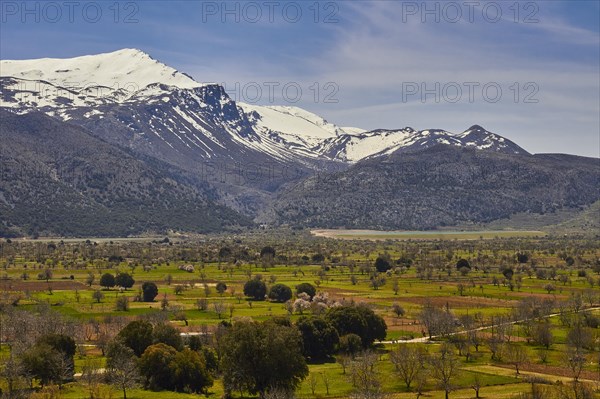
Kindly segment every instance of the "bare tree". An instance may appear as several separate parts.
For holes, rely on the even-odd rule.
[[[523,346],[516,344],[509,344],[507,347],[507,361],[515,367],[516,375],[520,374],[519,368],[520,370],[521,365],[529,360],[528,354]]]
[[[317,383],[317,379],[315,375],[314,374],[310,374],[309,383],[312,395],[315,396],[315,394]]]
[[[390,353],[390,361],[394,364],[396,371],[405,384],[409,391],[411,387],[411,384],[417,375],[419,373],[423,370],[425,359],[425,353],[419,348],[400,343],[399,346],[393,349]]]
[[[342,366],[342,370],[344,375],[346,374],[346,370],[350,364],[352,360],[351,356],[344,354],[340,354],[336,356],[336,361]]]
[[[533,329],[533,339],[537,344],[542,346],[546,348],[547,351],[553,343],[554,339],[552,332],[550,321],[546,320],[541,322],[537,323]]]
[[[424,389],[426,385],[429,374],[429,371],[426,367],[422,372],[417,374],[414,382],[414,386],[416,393],[416,398],[418,399],[422,396],[424,395]]]
[[[404,316],[405,312],[404,308],[400,305],[398,303],[394,303],[392,306],[392,310],[395,315],[399,318],[403,316]]]
[[[102,376],[101,364],[99,359],[96,359],[87,357],[84,361],[81,380],[87,388],[91,399],[95,399],[97,396],[98,386],[101,382]]]
[[[350,373],[352,382],[355,389],[352,398],[357,399],[380,399],[384,396],[379,378],[374,369],[377,359],[377,355],[371,351],[363,351],[352,363]]]
[[[438,335],[445,336],[451,334],[455,329],[455,317],[450,313],[434,306],[434,305],[428,302],[425,305],[419,315],[419,319],[425,327],[430,338]]]
[[[452,348],[449,344],[445,343],[441,347],[440,352],[431,356],[429,361],[431,368],[431,373],[434,379],[436,379],[440,388],[444,390],[446,399],[449,399],[449,394],[454,388],[452,382],[459,372],[459,366],[460,364]]]
[[[575,382],[577,382],[585,366],[586,360],[586,356],[580,348],[574,347],[569,346],[564,354],[564,359],[572,373],[573,378]]]
[[[201,311],[205,311],[208,307],[208,300],[205,298],[201,298],[196,301],[196,305],[197,309]]]
[[[324,372],[322,375],[323,382],[325,387],[327,396],[329,396],[330,390],[330,381],[329,376],[328,374]]]
[[[2,368],[0,368],[0,376],[4,378],[6,382],[8,397],[11,398],[14,390],[18,388],[20,381],[24,380],[24,376],[26,371],[22,364],[18,359],[11,350],[10,354],[5,361]]]
[[[92,298],[96,300],[98,304],[99,303],[100,303],[103,298],[104,298],[104,294],[99,290],[97,290],[92,294]]]
[[[118,341],[113,341],[109,346],[107,352],[107,357],[106,370],[109,381],[123,392],[123,399],[127,399],[127,389],[134,388],[139,384],[140,376],[135,355],[131,349]]]
[[[475,398],[478,399],[480,398],[480,390],[482,386],[481,377],[479,373],[474,374],[474,378],[471,384],[471,388],[475,391]]]
[[[588,385],[574,380],[571,384],[564,384],[556,385],[555,390],[555,397],[558,399],[591,399],[595,398],[593,388]]]
[[[591,349],[593,346],[593,335],[591,329],[585,326],[582,320],[576,320],[574,324],[567,334],[567,344],[579,350],[584,349],[582,348]]]
[[[598,301],[599,297],[598,291],[590,288],[591,289],[586,289],[583,294],[583,299],[588,302],[589,306],[589,307],[593,307],[596,302]]]
[[[217,315],[219,319],[221,318],[226,309],[226,307],[225,302],[221,301],[215,301],[214,303],[213,301],[213,306],[214,310]]]
[[[270,388],[264,395],[264,399],[294,399],[295,397],[294,392],[291,392],[288,390],[280,388]]]

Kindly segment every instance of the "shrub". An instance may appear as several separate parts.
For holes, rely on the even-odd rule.
[[[127,297],[125,296],[119,296],[116,301],[116,310],[119,311],[128,311],[129,309],[129,301]]]
[[[310,298],[311,300],[316,294],[316,288],[312,285],[309,283],[302,283],[296,286],[296,295],[298,296],[302,293],[306,293]]]
[[[267,292],[267,288],[265,283],[261,279],[255,278],[245,283],[243,291],[246,296],[254,299],[255,300],[264,300]]]
[[[468,260],[462,258],[458,260],[456,264],[456,269],[459,270],[462,268],[466,268],[471,269],[471,266]]]
[[[135,281],[130,274],[122,272],[124,273],[118,273],[114,280],[116,286],[122,287],[125,288],[130,288],[134,285]]]
[[[276,302],[286,302],[292,298],[292,289],[287,286],[283,284],[276,284],[271,287],[269,294],[270,299]]]
[[[100,286],[104,287],[108,289],[109,289],[115,286],[115,278],[112,274],[108,273],[106,273],[101,276],[100,282]]]
[[[151,282],[146,282],[142,284],[142,288],[143,300],[145,302],[153,302],[155,298],[158,294],[158,288],[155,283]]]
[[[391,269],[391,266],[389,260],[385,257],[380,256],[376,259],[375,263],[375,267],[378,272],[383,273],[384,273]]]

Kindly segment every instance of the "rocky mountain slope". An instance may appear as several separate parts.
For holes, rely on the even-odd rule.
[[[303,181],[281,194],[270,209],[263,216],[267,221],[301,226],[339,228],[403,229],[429,229],[473,222],[486,222],[507,217],[517,212],[544,213],[593,203],[600,198],[600,164],[598,159],[554,154],[507,154],[441,144],[420,151],[408,152],[398,150],[391,154],[365,160],[342,172],[314,176]]]
[[[95,138],[82,128],[56,120],[40,113],[31,113],[19,116],[0,109],[0,216],[0,235],[9,236],[13,235],[122,236],[147,232],[162,232],[169,229],[206,232],[249,225],[250,219],[216,203],[217,193],[214,189],[181,171],[152,159],[142,160],[119,148]]]

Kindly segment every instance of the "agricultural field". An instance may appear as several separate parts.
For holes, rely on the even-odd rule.
[[[342,239],[391,240],[450,240],[455,239],[466,240],[489,239],[513,237],[544,237],[546,233],[539,231],[513,230],[484,230],[480,231],[464,230],[459,231],[453,230],[410,231],[386,231],[364,230],[322,229],[312,231],[313,235],[324,237]]]
[[[387,398],[589,398],[600,397],[600,248],[597,237],[554,236],[536,232],[454,232],[423,234],[378,234],[374,232],[343,232],[335,239],[331,233],[314,235],[309,231],[275,230],[241,234],[118,240],[3,240],[0,244],[0,306],[1,370],[0,388],[6,397],[117,398],[192,398],[202,394],[208,397]],[[182,340],[179,353],[200,353],[207,383],[199,389],[186,385],[163,388],[141,375],[123,386],[105,378],[111,368],[111,346],[133,320],[161,329],[174,327]],[[300,333],[302,357],[297,380],[281,392],[272,385],[264,389],[246,389],[228,374],[243,367],[229,350],[245,326],[269,337],[269,329],[294,336],[308,319],[332,323],[336,339],[326,353],[308,353],[307,337]],[[72,336],[76,345],[69,378],[42,378],[25,370],[21,363],[48,333]],[[366,338],[338,319],[359,309],[366,318],[384,321]],[[272,382],[278,371],[265,368],[263,377]],[[306,286],[314,288],[315,293],[307,293]],[[138,353],[141,365],[146,354]],[[351,336],[360,336],[357,346]],[[250,290],[251,284],[264,290]]]

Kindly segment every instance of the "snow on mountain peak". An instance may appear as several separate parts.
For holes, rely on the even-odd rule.
[[[104,87],[114,90],[138,91],[149,85],[158,83],[179,88],[192,88],[203,86],[186,75],[154,59],[147,54],[140,50],[127,48],[112,52],[71,58],[47,58],[27,60],[0,60],[0,76],[16,78],[25,81],[39,81],[46,82],[58,87],[76,90],[87,87]]]
[[[309,147],[314,147],[324,140],[336,137],[341,135],[350,134],[345,129],[338,126],[327,121],[321,117],[304,109],[292,106],[264,106],[242,103],[238,103],[256,129],[264,134],[270,135],[275,134],[290,144]],[[357,134],[362,129],[350,128],[351,134]]]
[[[223,141],[232,140],[252,150],[264,153],[281,160],[291,159],[340,161],[353,163],[365,158],[385,155],[397,151],[413,151],[443,144],[514,153],[527,153],[514,143],[475,124],[462,133],[456,134],[437,129],[417,131],[409,126],[398,130],[381,129],[368,131],[358,128],[340,127],[309,111],[293,106],[262,106],[235,102],[229,98],[221,86],[199,83],[189,76],[156,60],[141,50],[128,48],[112,52],[66,59],[48,58],[29,60],[0,60],[0,107],[11,107],[16,112],[26,112],[37,109],[64,120],[79,121],[84,124],[104,118],[104,112],[121,114],[120,107],[132,107],[123,112],[123,123],[129,128],[141,123],[128,115],[133,111],[152,103],[156,105],[152,114],[143,116],[151,121],[139,134],[154,133],[169,145],[168,136],[176,143],[179,139],[186,147],[201,146],[209,158],[213,155],[209,147],[215,144],[221,148],[226,148],[215,137],[225,134]]]

